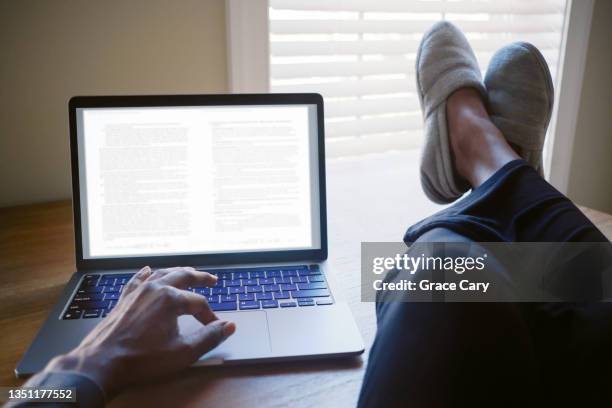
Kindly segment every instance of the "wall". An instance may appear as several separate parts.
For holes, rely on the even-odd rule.
[[[0,0],[0,164],[0,206],[5,206],[67,198],[71,196],[70,179],[67,102],[71,96],[102,94],[209,93],[227,91],[225,24],[224,0],[106,0],[102,1],[54,0]]]
[[[612,0],[597,0],[595,4],[584,76],[575,143],[573,151],[569,181],[568,196],[580,204],[612,214],[612,50],[610,42],[612,38]]]

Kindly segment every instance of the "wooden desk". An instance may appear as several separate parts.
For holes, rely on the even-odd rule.
[[[396,241],[401,239],[405,227],[437,209],[420,192],[416,167],[418,152],[371,155],[357,160],[339,160],[328,163],[328,198],[330,262],[344,290],[367,346],[371,344],[375,330],[373,304],[360,302],[359,250],[361,241]],[[74,270],[74,253],[70,202],[57,202],[45,204],[0,209],[0,385],[19,386],[23,382],[14,378],[13,370]],[[355,405],[367,356],[367,351],[362,358],[346,360],[275,364],[235,367],[216,367],[192,369],[168,382],[130,390],[112,402],[113,406],[223,406],[295,406],[343,407]],[[612,216],[588,210],[585,212],[612,238]]]

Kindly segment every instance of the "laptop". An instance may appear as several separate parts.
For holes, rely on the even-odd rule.
[[[211,308],[223,319],[236,322],[237,332],[222,344],[199,359],[197,366],[353,356],[362,353],[365,347],[348,306],[339,294],[327,261],[327,249],[323,100],[319,94],[255,94],[249,95],[99,96],[71,98],[69,107],[76,269],[60,298],[17,367],[16,376],[27,376],[42,370],[50,359],[73,348],[115,307],[125,283],[142,267],[191,266],[218,276],[217,286],[187,289],[206,297]],[[201,326],[192,316],[180,316],[179,331],[186,333]]]

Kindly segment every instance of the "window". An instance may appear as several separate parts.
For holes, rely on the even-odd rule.
[[[513,41],[522,40],[531,42],[541,50],[550,67],[553,78],[556,82],[563,36],[566,0],[285,0],[269,0],[269,87],[271,92],[320,92],[325,99],[327,149],[330,155],[340,155],[405,148],[419,148],[423,138],[421,114],[415,88],[415,54],[422,35],[435,21],[445,19],[454,22],[465,32],[473,47],[484,73],[491,57],[498,48]]]

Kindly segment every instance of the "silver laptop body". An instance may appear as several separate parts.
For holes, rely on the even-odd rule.
[[[327,262],[323,101],[319,94],[263,94],[259,95],[197,95],[73,97],[69,104],[76,261],[77,270],[14,372],[19,376],[29,376],[43,369],[50,359],[77,346],[84,336],[112,310],[127,279],[141,267],[191,266],[214,273],[220,278],[216,288],[189,288],[207,298],[211,306],[224,319],[236,322],[237,332],[219,347],[203,356],[195,365],[216,365],[351,356],[363,353],[363,341],[346,302],[338,295],[337,284]],[[192,316],[178,318],[182,333],[197,329],[201,324]]]

